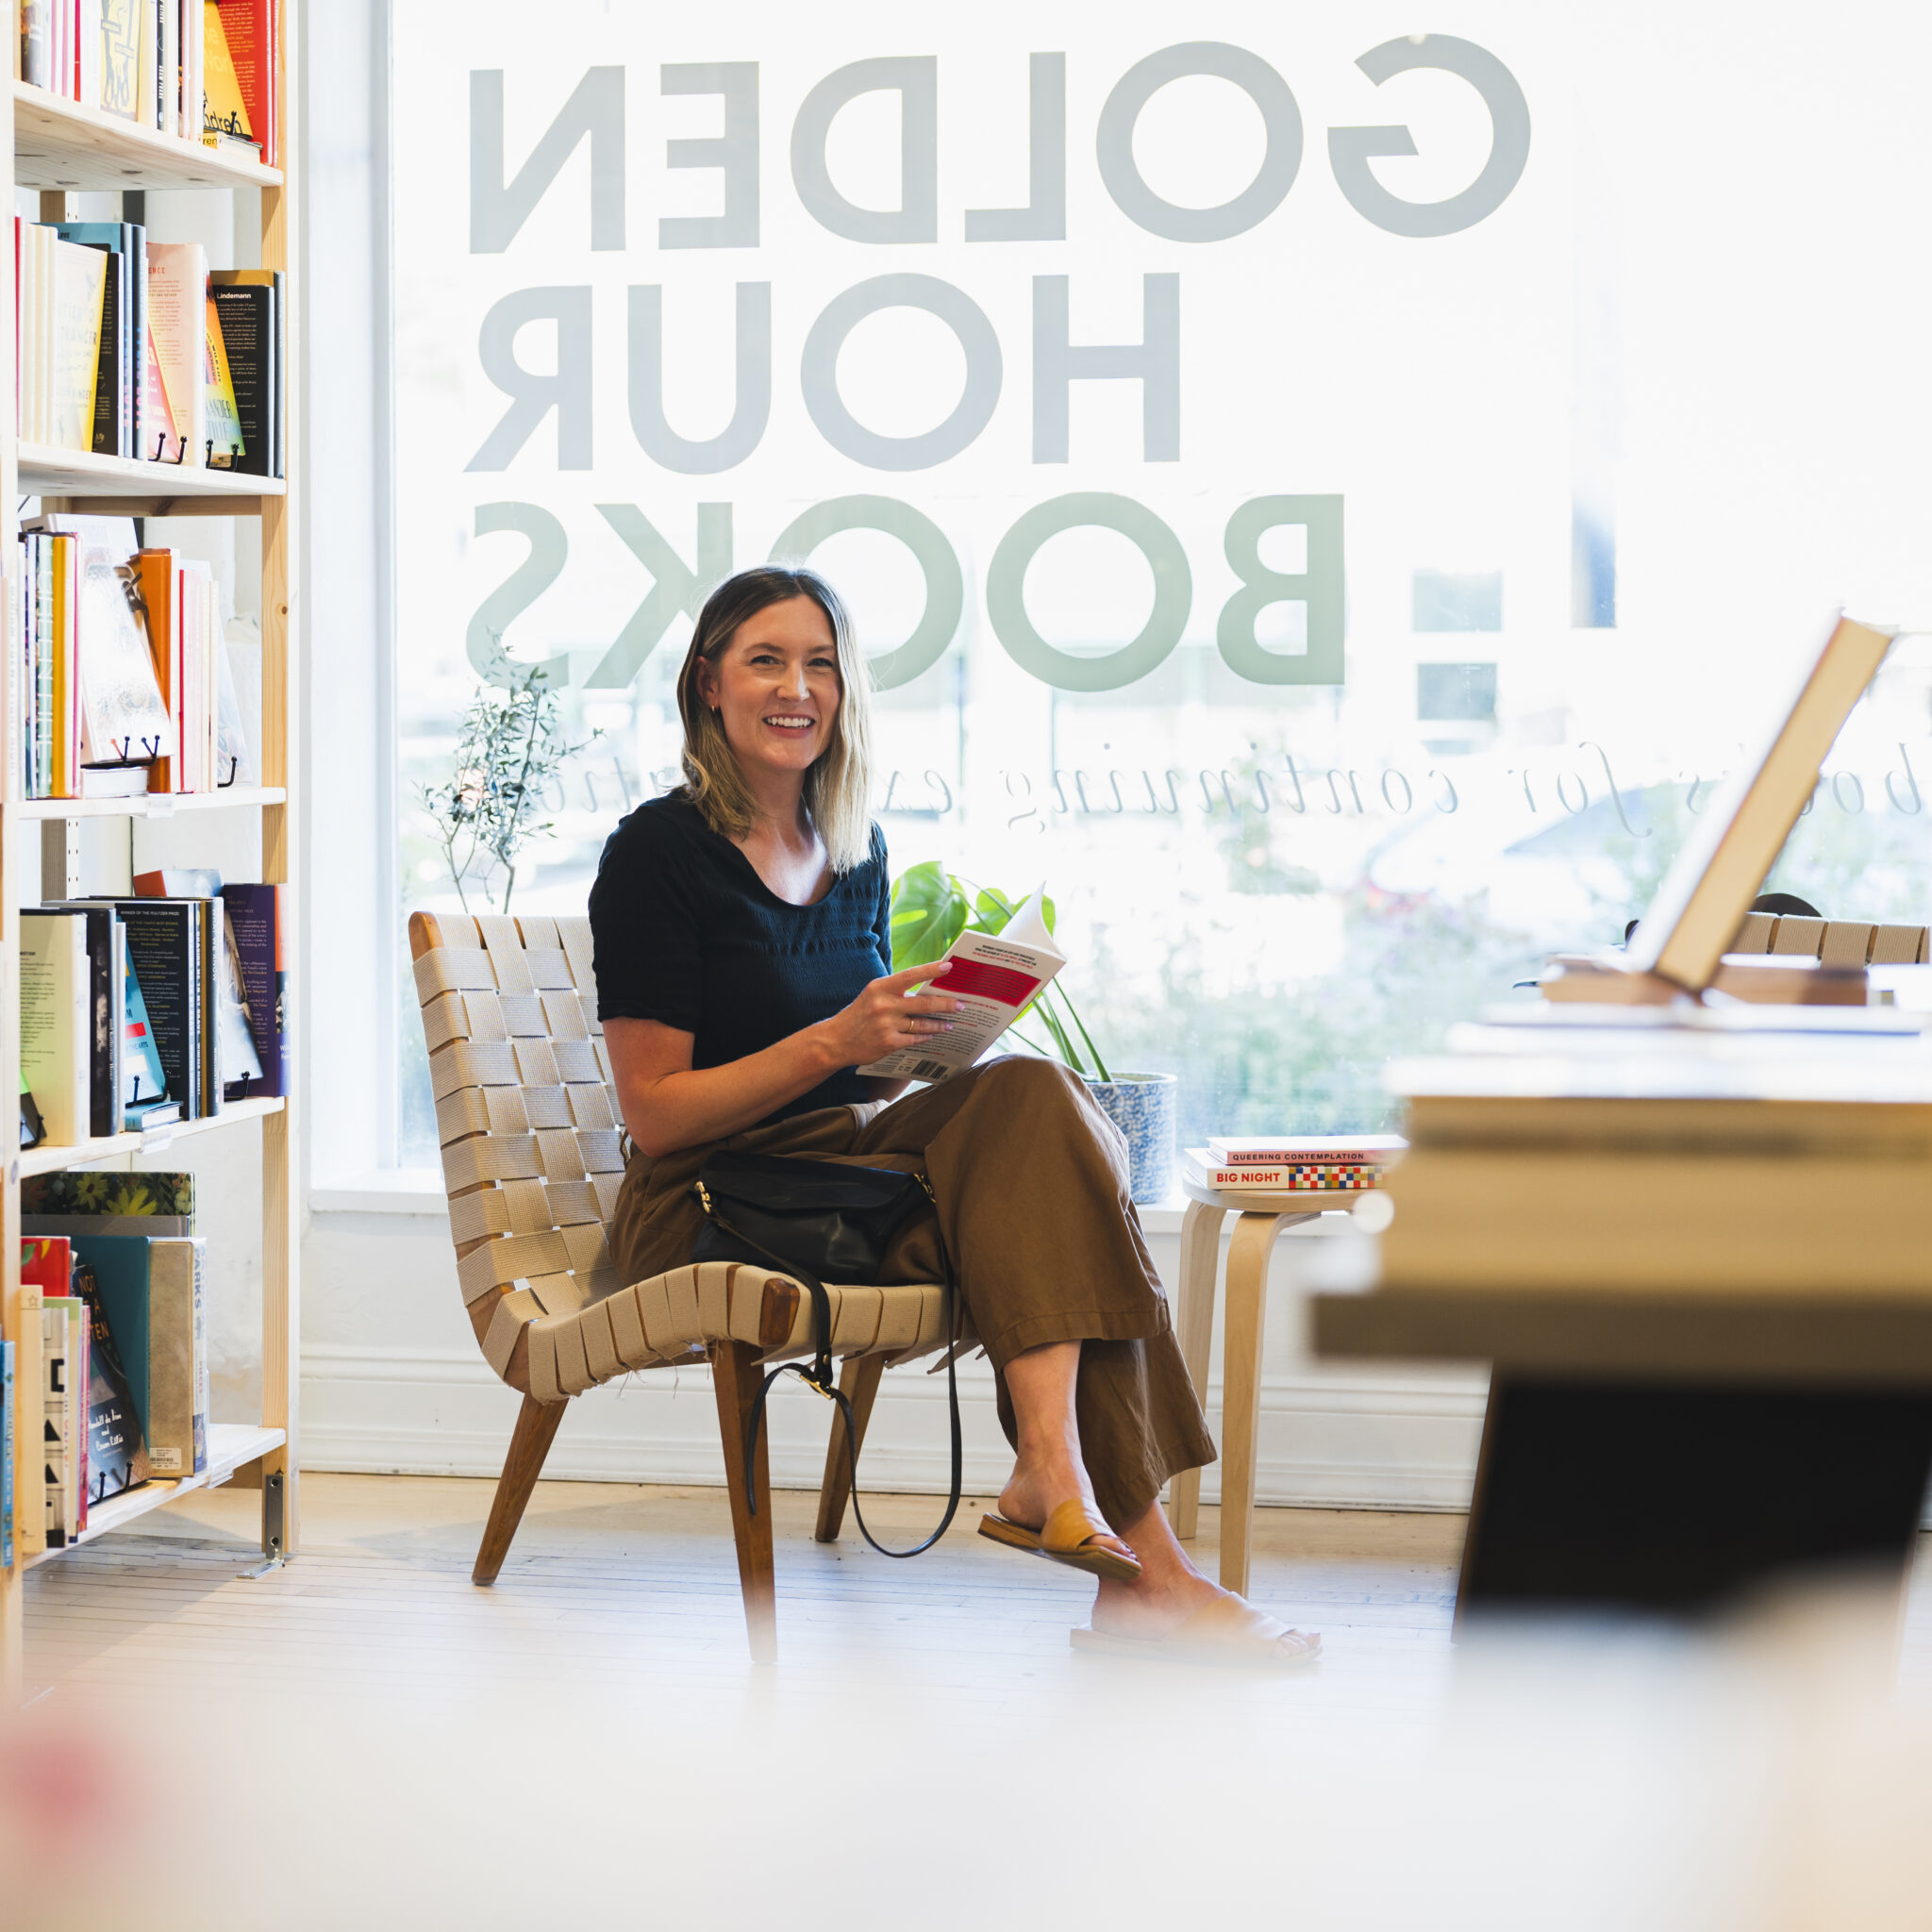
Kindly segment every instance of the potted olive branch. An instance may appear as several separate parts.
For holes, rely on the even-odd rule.
[[[417,787],[464,912],[471,910],[464,883],[475,870],[486,906],[491,904],[491,876],[499,872],[503,880],[502,912],[508,913],[521,851],[531,837],[551,831],[550,822],[539,819],[543,791],[565,761],[601,734],[572,744],[564,740],[558,694],[542,666],[534,666],[510,687],[486,686],[477,691],[464,715],[450,776],[439,785]]]
[[[1173,1074],[1111,1074],[1060,980],[1055,979],[1023,1008],[1009,1032],[1037,1056],[1057,1058],[1086,1083],[1090,1094],[1127,1140],[1132,1197],[1139,1203],[1163,1202],[1172,1191],[1176,1084]],[[1006,928],[1023,903],[998,888],[974,886],[953,875],[937,860],[909,866],[892,884],[890,913],[893,970],[937,963],[967,929],[996,935]],[[1054,901],[1043,898],[1042,910],[1050,932],[1057,923]],[[1044,1032],[1051,1047],[1042,1047],[1026,1030],[1029,1023]]]

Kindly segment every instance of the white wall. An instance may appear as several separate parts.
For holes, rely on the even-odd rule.
[[[446,1219],[441,1214],[327,1210],[312,1215],[305,1243],[304,1466],[318,1469],[493,1475],[499,1471],[519,1401],[484,1363],[461,1307]],[[1480,1429],[1485,1381],[1477,1374],[1314,1364],[1302,1346],[1302,1314],[1289,1252],[1277,1261],[1269,1309],[1257,1487],[1259,1501],[1400,1508],[1466,1508]],[[691,1483],[722,1482],[715,1409],[704,1370],[644,1373],[577,1400],[559,1432],[546,1473],[557,1477]],[[943,1491],[947,1454],[943,1379],[908,1368],[887,1376],[860,1469],[866,1488]],[[829,1409],[788,1379],[773,1395],[774,1481],[782,1487],[815,1487],[822,1472]],[[969,1487],[996,1488],[1011,1466],[993,1411],[990,1372],[978,1361],[961,1370]],[[1148,1240],[1172,1293],[1179,1243],[1158,1216]],[[1210,1390],[1210,1421],[1219,1434],[1220,1337],[1217,1329]],[[1218,1497],[1215,1472],[1208,1471],[1203,1495]]]

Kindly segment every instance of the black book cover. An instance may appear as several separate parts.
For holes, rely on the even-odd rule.
[[[152,1474],[142,1437],[142,1422],[104,1310],[98,1281],[89,1261],[76,1257],[72,1268],[71,1289],[87,1309],[91,1345],[87,1415],[89,1445],[89,1503],[95,1504],[150,1479]]]
[[[124,1025],[125,989],[120,971],[125,956],[117,931],[119,921],[114,906],[94,902],[57,902],[41,909],[71,911],[87,920],[90,972],[90,1134],[103,1139],[121,1131],[120,1040]]]
[[[228,361],[244,450],[235,466],[239,471],[266,477],[275,475],[275,290],[260,284],[232,286],[214,284],[209,288]]]
[[[221,901],[213,899],[199,899],[189,902],[194,907],[198,969],[197,1004],[202,1058],[202,1114],[212,1116],[220,1111],[224,1098],[224,1069],[217,1002],[219,995],[218,974],[224,962],[218,960],[215,949],[225,942],[220,931]]]
[[[263,446],[268,465],[265,474],[278,479],[285,476],[286,376],[286,276],[282,271],[225,270],[210,274],[210,291],[218,301],[228,292],[243,289],[265,291],[270,298],[265,311],[258,311],[269,377],[262,391],[266,399],[267,433]],[[252,459],[254,449],[243,414],[243,436]],[[232,358],[234,344],[224,327],[224,341]],[[256,467],[250,459],[242,465],[245,472]]]
[[[109,253],[105,284],[92,446],[93,453],[113,457],[125,455],[121,445],[122,365],[125,345],[123,339],[125,257],[118,253]]]
[[[169,1097],[180,1104],[184,1119],[198,1118],[202,1112],[201,969],[200,936],[193,916],[193,901],[136,898],[113,901],[125,931],[127,958],[142,990],[150,1032],[160,1061]]]

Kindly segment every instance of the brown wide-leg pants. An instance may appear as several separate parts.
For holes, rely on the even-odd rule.
[[[1084,1457],[1103,1515],[1118,1528],[1141,1515],[1171,1475],[1213,1461],[1216,1453],[1173,1333],[1166,1297],[1152,1266],[1131,1202],[1122,1141],[1077,1079],[1054,1062],[1017,1057],[998,1059],[882,1107],[834,1107],[653,1160],[633,1155],[613,1216],[613,1250],[626,1279],[639,1280],[686,1264],[704,1222],[690,1187],[714,1148],[849,1161],[924,1174],[936,1197],[937,1214],[920,1214],[896,1238],[881,1277],[885,1283],[943,1280],[936,1231],[996,1375],[999,1417],[1009,1441],[1018,1441],[1004,1368],[1021,1351],[1070,1340],[1083,1342],[1076,1385],[1076,1419]]]

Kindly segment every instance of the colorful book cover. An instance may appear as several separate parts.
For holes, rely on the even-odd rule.
[[[215,0],[205,0],[205,138],[225,136],[243,141],[259,141],[249,115],[225,28],[222,12]]]
[[[269,0],[222,0],[219,8],[225,41],[254,138],[260,145],[262,160],[270,166],[280,167],[279,116],[277,110],[279,63],[275,12]],[[207,9],[211,14],[218,9],[211,0]]]
[[[192,1218],[195,1208],[194,1175],[187,1172],[129,1173],[69,1171],[23,1177],[21,1184],[21,1213],[26,1215],[173,1216]]]
[[[137,972],[131,956],[126,964],[125,980],[125,1024],[123,1050],[123,1105],[130,1126],[168,1099],[165,1075]]]
[[[221,468],[238,469],[246,448],[217,303],[211,297],[205,302],[205,383],[209,466]]]
[[[100,0],[102,51],[99,103],[105,111],[130,120],[141,120],[142,14],[148,0]]]
[[[259,271],[217,271],[210,275],[210,300],[216,305],[245,447],[244,458],[236,466],[245,472],[263,475],[275,474],[276,391],[279,379],[277,368],[276,288]]]

